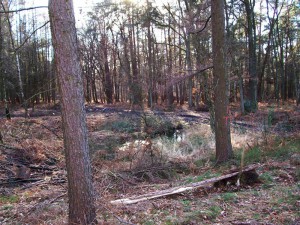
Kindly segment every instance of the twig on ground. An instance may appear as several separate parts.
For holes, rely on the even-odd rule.
[[[1,186],[7,185],[10,184],[20,183],[35,182],[43,180],[44,179],[38,178],[34,178],[30,179],[22,179],[9,181],[5,182],[1,182],[0,185]]]
[[[39,205],[48,205],[53,203],[59,199],[60,198],[66,195],[67,193],[68,192],[64,192],[64,193],[57,196],[51,200],[50,201],[46,200],[41,202],[36,203],[33,207],[30,208],[26,214],[27,217],[31,212],[32,212],[37,209]]]

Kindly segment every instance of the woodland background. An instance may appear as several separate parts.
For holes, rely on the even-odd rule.
[[[160,103],[171,109],[175,106],[186,104],[190,107],[198,108],[203,104],[208,107],[211,105],[214,88],[212,84],[212,59],[210,5],[207,1],[190,1],[176,1],[158,5],[149,1],[142,4],[134,4],[128,1],[120,2],[104,1],[99,3],[87,14],[85,23],[78,30],[86,102],[103,103],[112,103],[127,102],[138,104],[144,101],[151,108]],[[293,100],[299,103],[299,2],[294,0],[284,1],[277,0],[263,1],[232,1],[226,1],[226,29],[229,84],[231,102],[242,101],[241,107],[246,106],[247,111],[255,110],[257,101],[282,101]],[[2,102],[7,102],[13,105],[20,103],[27,107],[42,103],[54,103],[58,101],[50,31],[47,16],[41,17],[36,9],[0,14],[1,35],[0,44],[1,91],[0,96]],[[25,8],[25,1],[11,2],[5,0],[0,2],[6,10]]]
[[[49,0],[49,7],[52,29],[47,14],[47,6],[28,7],[28,1],[0,0],[0,99],[1,103],[0,144],[0,224],[66,224],[83,219],[108,224],[299,224],[300,139],[299,22],[300,2],[294,0],[280,1],[227,0],[225,6],[225,65],[221,56],[220,64],[215,62],[217,49],[213,45],[215,38],[222,38],[223,31],[213,32],[218,25],[212,12],[213,4],[209,1],[193,0],[156,2],[148,0],[143,2],[125,1],[100,1],[85,14],[83,5],[80,11],[76,30],[67,26],[68,22],[73,25],[72,14],[65,12],[70,1]],[[116,203],[116,199],[128,198],[135,199],[153,192],[157,195],[165,191],[170,194],[162,198],[146,199],[135,204]],[[176,194],[170,192],[175,189],[190,187],[208,180],[206,185]],[[66,71],[70,71],[70,85],[75,80],[75,86],[58,83]],[[239,173],[234,178],[218,180],[223,174]],[[82,74],[76,57],[68,54],[77,50],[77,43],[79,48],[79,59]],[[69,128],[61,116],[69,119],[73,128]],[[65,93],[72,93],[76,97],[65,100]],[[78,76],[82,76],[84,88],[78,85]],[[67,59],[72,58],[73,65],[65,67]],[[241,170],[252,168],[245,178]],[[79,124],[74,122],[76,114],[81,115]],[[226,153],[224,159],[218,158],[218,153]],[[226,68],[225,74],[218,72],[218,68]],[[68,37],[71,42],[60,43]],[[84,93],[84,101],[77,97]],[[222,132],[217,127],[224,124]]]

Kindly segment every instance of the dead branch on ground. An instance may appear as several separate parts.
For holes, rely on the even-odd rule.
[[[251,165],[239,171],[213,178],[198,182],[180,186],[160,191],[157,191],[146,194],[141,195],[132,197],[115,200],[110,202],[112,204],[118,205],[119,204],[132,204],[148,200],[162,197],[177,194],[191,190],[213,184],[220,181],[236,176],[237,176],[241,173],[252,171],[253,171],[258,167],[261,165]]]

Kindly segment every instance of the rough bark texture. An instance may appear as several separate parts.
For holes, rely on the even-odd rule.
[[[214,102],[215,114],[215,128],[216,150],[216,156],[217,162],[223,162],[228,160],[232,155],[232,148],[230,134],[230,119],[228,114],[229,108],[228,102],[229,102],[228,98],[227,83],[228,82],[226,70],[226,63],[225,32],[224,1],[220,0],[212,0],[211,4],[212,18],[212,36],[213,58],[213,63],[214,67],[213,71],[214,81],[214,88],[215,98]]]
[[[52,40],[55,54],[55,62],[61,97],[61,102],[64,142],[66,163],[67,167],[68,179],[69,211],[69,224],[91,224],[95,219],[95,212],[91,173],[91,168],[88,150],[87,131],[84,105],[83,86],[78,51],[73,4],[72,0],[49,0],[49,13],[51,25]]]

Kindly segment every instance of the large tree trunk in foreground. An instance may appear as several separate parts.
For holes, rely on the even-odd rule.
[[[230,134],[230,119],[228,114],[229,110],[227,84],[228,81],[226,69],[226,63],[225,32],[224,2],[224,0],[212,0],[211,4],[212,18],[212,37],[213,59],[213,64],[214,88],[215,86],[214,93],[215,97],[214,101],[215,115],[215,128],[216,150],[216,158],[217,162],[223,162],[228,160],[232,155],[232,148]]]
[[[87,132],[84,104],[83,87],[77,42],[73,4],[72,0],[49,0],[49,13],[51,25],[52,40],[55,54],[55,61],[61,97],[62,118],[63,126],[64,142],[68,179],[69,211],[69,224],[91,224],[95,219],[95,212],[91,173],[91,168],[88,149]]]

